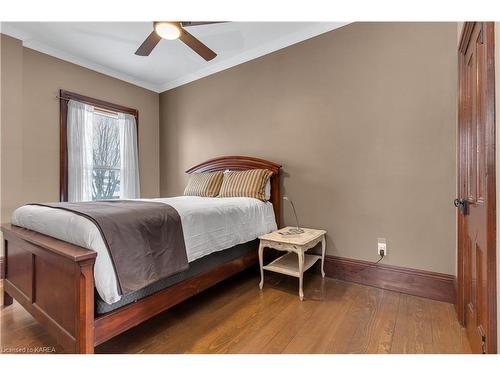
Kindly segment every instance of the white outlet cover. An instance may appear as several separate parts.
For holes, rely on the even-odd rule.
[[[378,238],[377,240],[378,244],[377,249],[378,254],[380,255],[381,251],[384,251],[384,256],[387,256],[387,246],[386,239],[384,238]]]

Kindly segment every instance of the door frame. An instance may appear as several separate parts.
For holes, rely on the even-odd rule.
[[[483,36],[486,40],[486,93],[485,100],[486,112],[485,116],[487,137],[493,142],[486,145],[487,149],[487,182],[486,186],[487,204],[487,309],[488,316],[486,331],[486,353],[497,353],[497,319],[496,262],[496,187],[495,122],[495,71],[494,22],[480,22],[483,29]],[[464,88],[465,66],[464,59],[466,50],[477,22],[465,22],[462,31],[458,51],[459,101],[458,106],[457,147],[457,194],[462,198],[461,186],[464,180],[465,164],[465,156],[463,152],[465,148],[464,140],[460,136],[460,130],[464,116],[461,105],[464,101]],[[465,326],[464,285],[464,247],[465,223],[464,216],[457,209],[457,294],[456,309],[459,322]]]

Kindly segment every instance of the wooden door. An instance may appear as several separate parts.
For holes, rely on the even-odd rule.
[[[494,50],[494,23],[471,22],[464,25],[459,48],[459,110],[458,141],[458,188],[459,198],[454,202],[458,208],[458,266],[457,311],[459,319],[466,329],[473,352],[480,353],[496,353],[496,246],[495,171]]]

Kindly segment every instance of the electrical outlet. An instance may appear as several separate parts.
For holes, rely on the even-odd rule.
[[[377,250],[379,255],[383,255],[382,254],[383,251],[384,257],[387,256],[387,246],[386,239],[384,238],[378,238],[377,241],[378,241],[378,245]]]

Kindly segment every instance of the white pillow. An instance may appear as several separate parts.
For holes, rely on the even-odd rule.
[[[269,179],[266,184],[265,189],[265,199],[269,201],[271,197],[271,184],[270,179]],[[224,171],[224,174],[230,172],[229,168]]]
[[[266,184],[265,189],[265,199],[269,201],[271,198],[271,184],[270,179],[269,179]]]

